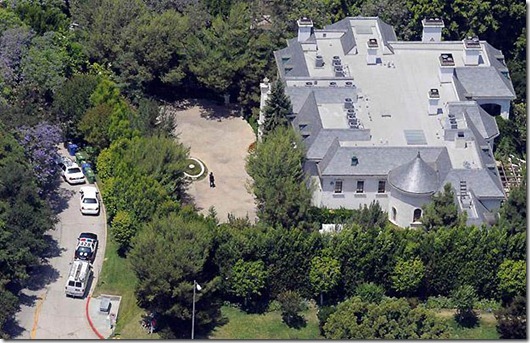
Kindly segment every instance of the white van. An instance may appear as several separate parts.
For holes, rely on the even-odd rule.
[[[92,273],[91,267],[89,261],[75,260],[72,265],[68,277],[65,288],[65,292],[67,296],[78,297],[84,298],[85,291]]]

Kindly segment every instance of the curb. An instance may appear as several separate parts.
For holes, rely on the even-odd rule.
[[[88,321],[91,328],[94,332],[99,338],[100,339],[105,339],[105,337],[101,335],[95,327],[89,315],[89,305],[91,297],[89,296],[88,295],[87,299],[85,311],[86,313],[86,317]]]

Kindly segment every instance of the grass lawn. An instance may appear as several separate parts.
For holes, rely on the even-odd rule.
[[[228,323],[215,329],[211,334],[209,339],[322,339],[323,337],[319,335],[318,320],[316,314],[316,308],[312,308],[300,314],[307,320],[307,325],[300,329],[289,328],[281,319],[281,313],[278,311],[261,314],[249,314],[232,307],[222,306],[222,315],[228,318]]]
[[[450,339],[478,339],[482,340],[493,339],[500,339],[499,335],[496,330],[496,319],[492,313],[484,313],[480,312],[480,325],[474,328],[463,328],[457,324],[453,317],[454,313],[454,310],[441,310],[436,313],[440,317],[446,318],[450,328]]]
[[[121,257],[117,254],[116,243],[110,238],[107,243],[103,268],[93,295],[95,298],[101,294],[122,295],[114,336],[124,339],[157,339],[160,337],[155,333],[149,336],[142,328],[140,324],[141,317],[145,312],[137,306],[134,291],[136,283],[136,277],[127,259]]]

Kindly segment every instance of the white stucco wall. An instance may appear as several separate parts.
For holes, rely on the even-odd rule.
[[[388,205],[388,191],[389,187],[388,181],[386,185],[387,193],[378,193],[378,185],[379,181],[387,181],[384,177],[367,177],[359,178],[329,177],[325,177],[321,179],[321,192],[320,199],[322,206],[325,206],[329,208],[338,208],[342,207],[350,209],[357,209],[364,204],[368,205],[374,200],[379,202],[384,211]],[[343,184],[342,189],[342,193],[335,193],[335,180],[342,179]],[[356,193],[357,187],[357,181],[361,180],[364,181],[364,193]]]
[[[389,220],[393,223],[401,227],[409,227],[413,222],[413,218],[414,210],[421,208],[425,204],[431,201],[431,195],[411,195],[403,193],[397,190],[390,186],[390,194],[388,204],[387,211],[389,215]],[[395,220],[392,217],[392,208],[396,208],[397,214]]]

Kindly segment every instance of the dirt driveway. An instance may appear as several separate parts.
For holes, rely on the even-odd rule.
[[[255,141],[255,136],[251,127],[246,121],[238,116],[234,116],[227,107],[216,105],[201,101],[200,103],[190,103],[175,109],[177,125],[176,131],[181,142],[190,147],[190,156],[198,159],[205,163],[207,170],[214,173],[216,188],[210,188],[208,177],[191,183],[188,193],[193,199],[200,212],[206,214],[210,206],[214,206],[220,222],[227,222],[228,214],[231,213],[237,217],[245,217],[247,214],[251,222],[255,223],[256,211],[253,195],[247,191],[246,184],[250,178],[245,169],[245,159],[248,154],[248,146]]]

